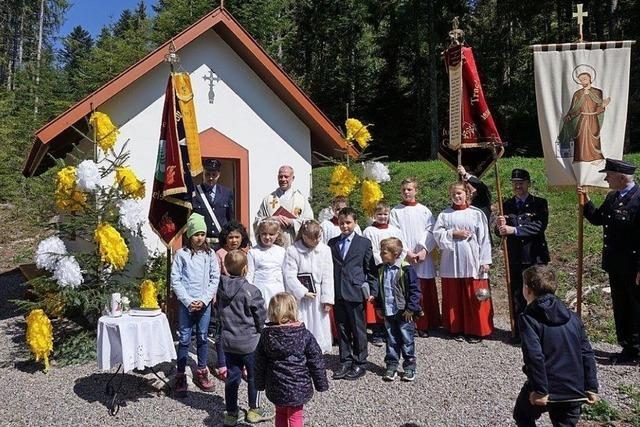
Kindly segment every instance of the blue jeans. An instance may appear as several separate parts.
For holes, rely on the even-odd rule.
[[[239,386],[242,380],[242,368],[245,367],[247,371],[247,377],[248,399],[250,409],[256,409],[260,405],[258,392],[255,386],[254,353],[244,354],[238,354],[225,352],[227,368],[227,379],[225,385],[225,401],[226,411],[231,414],[238,413],[238,392]]]
[[[388,369],[394,369],[398,367],[400,355],[402,355],[404,369],[416,369],[416,363],[414,337],[415,327],[413,322],[406,322],[401,311],[392,316],[385,316],[385,327],[387,340],[386,343],[386,351],[385,362]]]
[[[198,368],[203,368],[207,366],[208,347],[207,336],[208,327],[211,315],[211,303],[201,310],[191,312],[181,303],[179,303],[178,318],[178,322],[179,342],[177,356],[177,371],[183,373],[186,367],[188,352],[191,341],[193,326],[196,325],[197,364],[198,362]]]

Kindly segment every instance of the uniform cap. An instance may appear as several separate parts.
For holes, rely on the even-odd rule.
[[[636,167],[635,165],[625,161],[608,158],[606,158],[605,168],[599,171],[601,173],[612,172],[616,172],[629,175],[634,174]]]
[[[530,175],[528,171],[524,169],[519,169],[517,168],[512,170],[511,177],[511,181],[530,181]]]
[[[204,169],[209,170],[216,171],[220,171],[221,167],[221,163],[219,160],[210,158],[203,161],[203,165]]]

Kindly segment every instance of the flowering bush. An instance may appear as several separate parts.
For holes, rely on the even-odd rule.
[[[100,256],[103,263],[109,264],[118,270],[122,270],[127,262],[129,255],[129,250],[124,240],[118,231],[111,225],[105,222],[104,222],[99,225],[94,234],[94,240],[98,243]]]
[[[53,332],[51,322],[45,314],[43,310],[39,309],[35,309],[30,312],[26,319],[27,327],[26,337],[28,345],[35,358],[36,362],[43,360],[45,368],[45,372],[49,370],[49,356],[53,349]]]
[[[142,199],[145,195],[145,187],[144,182],[140,181],[129,167],[116,167],[116,180],[121,189],[125,193],[125,197],[131,197],[135,199]]]

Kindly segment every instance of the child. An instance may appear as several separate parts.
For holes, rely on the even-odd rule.
[[[367,345],[366,324],[364,314],[364,300],[372,300],[378,294],[374,277],[375,265],[370,241],[354,232],[357,219],[357,213],[353,208],[347,207],[341,210],[339,214],[339,220],[341,235],[330,240],[329,245],[332,251],[335,294],[334,314],[339,334],[339,353],[341,367],[333,374],[333,379],[342,379],[355,380],[364,376],[367,363]]]
[[[406,246],[407,254],[405,260],[414,267],[419,278],[422,298],[421,305],[426,315],[417,319],[416,326],[421,336],[428,336],[427,329],[441,326],[441,322],[437,291],[435,280],[435,270],[431,254],[436,245],[432,231],[435,218],[427,207],[417,202],[418,184],[416,178],[410,177],[403,180],[401,184],[402,203],[393,208],[390,214],[390,224],[402,230],[402,241]]]
[[[348,206],[348,201],[346,197],[342,196],[337,196],[332,199],[331,205],[333,213],[333,217],[328,220],[324,220],[320,223],[322,230],[322,243],[327,244],[330,239],[339,235],[340,234],[340,230],[338,222],[338,215],[341,209]],[[355,232],[360,235],[363,235],[360,227],[356,224]]]
[[[469,196],[467,186],[462,182],[456,182],[449,187],[452,205],[440,213],[432,231],[441,251],[440,275],[442,279],[442,306],[444,327],[460,342],[466,338],[469,343],[479,343],[482,337],[490,335],[493,331],[493,311],[491,299],[478,300],[475,293],[480,289],[488,290],[488,280],[487,275],[491,262],[491,247],[485,215],[481,210],[469,205],[468,200]]]
[[[594,404],[598,399],[598,387],[595,358],[581,321],[555,294],[557,285],[553,271],[550,267],[542,265],[534,265],[523,271],[523,294],[528,304],[518,319],[522,346],[524,369],[527,379],[516,401],[513,416],[518,426],[535,426],[535,422],[543,413],[548,411],[553,426],[575,426],[579,420],[583,403]]]
[[[373,224],[364,230],[363,236],[369,239],[372,243],[373,255],[376,265],[382,264],[382,259],[380,253],[380,245],[381,241],[389,237],[395,237],[402,240],[402,231],[398,228],[389,224],[390,205],[383,201],[379,201],[375,207],[374,220]],[[384,342],[384,318],[378,316],[373,303],[367,302],[365,309],[365,313],[367,325],[372,331],[372,344],[376,346],[382,346]],[[404,259],[406,252],[403,247],[402,259]]]
[[[378,287],[379,291],[376,300],[376,310],[380,316],[384,316],[386,335],[386,354],[385,358],[386,370],[383,380],[388,381],[394,381],[397,377],[397,370],[401,354],[403,359],[403,381],[411,381],[415,380],[416,364],[414,337],[415,330],[413,319],[418,317],[423,313],[420,304],[420,289],[418,279],[413,267],[407,263],[402,261],[403,247],[401,240],[395,237],[390,237],[381,241],[381,256],[383,263],[378,268],[377,273]]]
[[[248,265],[247,281],[255,286],[260,290],[265,301],[265,309],[267,309],[270,300],[272,296],[280,292],[284,292],[283,266],[285,255],[285,249],[279,245],[281,238],[280,234],[281,230],[278,222],[270,219],[266,219],[259,222],[256,230],[258,238],[258,244],[247,253]]]
[[[179,302],[178,309],[178,320],[179,342],[177,358],[177,370],[175,386],[175,392],[180,397],[184,397],[188,388],[185,371],[193,326],[196,324],[197,366],[193,378],[194,383],[205,392],[214,390],[214,383],[208,378],[207,360],[208,350],[207,331],[211,315],[211,305],[217,291],[220,274],[219,265],[214,253],[206,241],[206,225],[204,217],[194,212],[189,218],[187,224],[187,239],[186,246],[176,252],[171,269],[171,287]]]
[[[224,261],[227,253],[233,250],[239,249],[246,253],[250,247],[250,241],[245,227],[237,221],[233,220],[223,226],[219,236],[219,242],[220,246],[216,252],[220,265],[221,275],[227,276],[228,274]],[[226,381],[227,372],[222,341],[219,336],[220,326],[216,324],[218,318],[217,305],[214,305],[213,311],[212,324],[213,334],[216,338],[215,343],[217,358],[217,367],[214,371],[214,375],[222,381]]]
[[[248,398],[250,408],[246,415],[246,420],[252,423],[264,421],[272,419],[274,415],[259,406],[260,402],[259,394],[255,386],[254,352],[266,319],[264,304],[260,291],[246,280],[247,266],[247,258],[244,252],[240,250],[231,250],[225,257],[225,263],[229,276],[222,276],[218,291],[218,299],[221,327],[221,336],[227,367],[227,378],[225,386],[225,401],[224,426],[234,426],[245,417],[239,410],[238,403],[238,390],[242,377],[242,369],[246,369],[247,374]]]
[[[268,315],[270,322],[263,330],[256,351],[256,389],[265,390],[269,400],[276,406],[275,427],[303,427],[303,405],[312,398],[314,387],[318,392],[328,391],[328,385],[322,352],[313,335],[297,318],[298,308],[294,297],[287,293],[277,293],[269,303]]]
[[[302,223],[299,230],[294,244],[288,247],[286,251],[284,266],[285,283],[287,291],[291,293],[299,303],[300,319],[313,334],[323,352],[327,353],[331,351],[332,340],[329,315],[328,313],[334,303],[334,283],[331,250],[321,242],[321,229],[316,220],[309,220]],[[311,292],[299,279],[301,274],[309,274],[315,286],[315,292]]]

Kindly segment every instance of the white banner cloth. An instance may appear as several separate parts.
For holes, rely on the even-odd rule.
[[[163,313],[154,317],[143,317],[124,314],[120,317],[103,316],[98,320],[97,341],[97,360],[99,369],[108,370],[121,363],[125,373],[134,369],[143,369],[147,367],[152,367],[163,362],[168,362],[177,358],[174,345],[166,315]]]
[[[595,186],[608,188],[603,173],[597,172],[604,167],[605,158],[622,159],[627,114],[631,41],[582,43],[533,46],[536,100],[539,125],[549,186]]]

